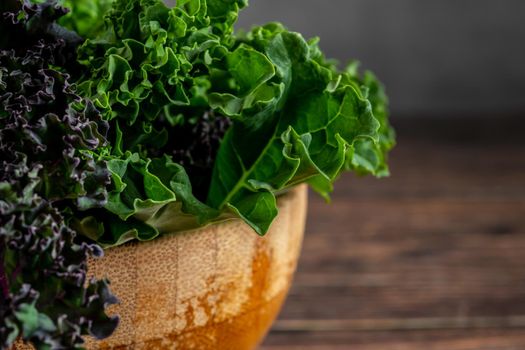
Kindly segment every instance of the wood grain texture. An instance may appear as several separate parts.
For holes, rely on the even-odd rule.
[[[265,237],[259,237],[244,223],[239,220],[234,220],[183,233],[164,236],[151,242],[129,244],[108,250],[104,258],[90,264],[90,271],[99,278],[107,276],[112,282],[112,289],[122,302],[111,310],[122,316],[122,322],[115,334],[103,341],[88,341],[87,349],[222,349],[251,350],[259,343],[276,317],[289,288],[301,247],[306,211],[306,188],[301,186],[278,198],[279,214]]]
[[[379,180],[344,176],[336,186],[332,203],[328,205],[316,195],[311,196],[303,253],[290,295],[280,317],[260,350],[302,349],[309,350],[393,350],[525,350],[525,137],[525,118],[493,118],[469,120],[402,120],[397,126],[399,146],[391,154],[391,178]]]

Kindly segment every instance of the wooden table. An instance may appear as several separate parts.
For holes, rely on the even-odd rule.
[[[281,316],[263,345],[262,350],[325,349],[380,350],[468,350],[525,349],[525,118],[494,118],[463,119],[400,119],[396,124],[399,145],[391,155],[391,178],[379,180],[344,175],[337,184],[332,204],[328,205],[312,193],[303,252],[295,282]]]

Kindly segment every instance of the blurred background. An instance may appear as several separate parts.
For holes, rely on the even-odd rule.
[[[319,36],[326,55],[342,62],[358,58],[363,68],[373,70],[385,84],[391,102],[392,122],[398,133],[398,145],[390,155],[391,177],[379,180],[345,175],[338,181],[330,206],[312,193],[302,257],[291,293],[280,317],[261,349],[266,350],[288,349],[417,350],[516,350],[525,348],[525,22],[525,2],[521,0],[436,0],[251,0],[250,6],[241,13],[237,28],[249,29],[253,25],[278,20],[306,37]]]
[[[301,33],[307,38],[319,36],[321,40],[320,45],[328,57],[335,58],[344,63],[351,59],[362,61],[362,68],[373,70],[387,86],[391,102],[391,109],[394,117],[450,115],[466,114],[473,115],[515,114],[525,110],[525,6],[525,2],[520,0],[491,1],[487,0],[394,0],[250,0],[250,6],[241,13],[237,27],[246,29],[272,21],[282,22],[290,29]]]

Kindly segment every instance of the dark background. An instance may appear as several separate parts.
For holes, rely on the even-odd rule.
[[[395,118],[400,117],[449,115],[458,116],[515,114],[525,110],[525,1],[519,0],[442,0],[436,1],[422,0],[251,0],[249,7],[241,12],[237,28],[249,28],[255,24],[263,24],[269,21],[280,21],[293,31],[301,32],[305,37],[320,36],[321,46],[328,56],[344,62],[350,59],[358,59],[364,68],[373,70],[385,84],[391,100],[391,109]]]

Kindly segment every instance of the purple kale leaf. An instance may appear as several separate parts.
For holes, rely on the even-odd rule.
[[[41,4],[9,0],[0,3],[0,30],[5,33],[0,40],[0,347],[9,347],[17,337],[30,342],[38,349],[60,348],[69,349],[82,348],[82,335],[90,334],[98,338],[110,336],[117,324],[119,319],[105,315],[105,307],[116,302],[105,280],[87,280],[87,257],[99,257],[104,253],[99,246],[88,243],[71,228],[69,223],[78,211],[102,207],[107,201],[107,187],[110,183],[110,175],[100,155],[106,145],[106,135],[108,127],[92,104],[76,95],[69,82],[69,75],[64,71],[73,71],[78,37],[73,33],[58,27],[54,21],[66,12],[52,1]]]
[[[4,262],[1,273],[2,287],[0,302],[1,315],[0,336],[3,346],[8,346],[15,338],[20,337],[32,343],[38,348],[48,346],[52,349],[70,349],[80,347],[82,342],[81,334],[91,334],[99,337],[106,337],[114,330],[117,320],[106,316],[104,309],[107,305],[115,303],[116,299],[109,293],[107,281],[88,281],[86,275],[88,256],[100,257],[103,251],[96,245],[75,241],[75,232],[67,226],[63,216],[53,204],[34,193],[34,189],[40,180],[38,167],[25,176],[24,180],[12,185],[5,181],[0,183],[0,254]],[[17,187],[23,182],[27,183],[25,187]]]
[[[169,154],[173,155],[173,160],[183,166],[188,174],[192,182],[193,192],[196,198],[205,202],[211,180],[212,171],[220,144],[226,132],[232,123],[229,118],[219,115],[212,111],[208,111],[192,125],[190,123],[173,128],[169,132],[169,139],[177,142],[168,143],[161,151],[158,155],[165,154]],[[153,153],[153,149],[149,152]]]

